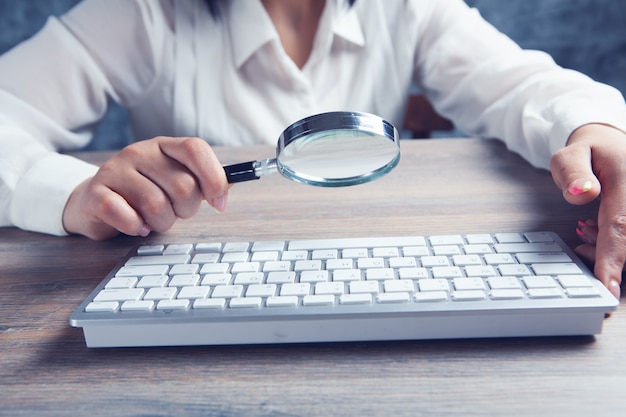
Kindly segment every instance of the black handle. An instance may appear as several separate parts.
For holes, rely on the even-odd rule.
[[[258,163],[257,161],[251,161],[247,162],[241,163],[225,166],[223,167],[227,176],[228,183],[232,184],[235,183],[253,180],[258,180],[260,177],[256,174],[256,170],[255,168]]]

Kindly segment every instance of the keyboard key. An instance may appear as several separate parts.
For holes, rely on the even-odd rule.
[[[468,244],[490,244],[494,243],[494,241],[491,235],[487,234],[468,234],[466,237]]]
[[[251,255],[247,252],[229,252],[223,254],[221,260],[222,263],[232,263],[239,262],[243,263],[248,261]]]
[[[290,271],[292,266],[290,261],[268,261],[263,264],[263,269],[262,267],[263,272],[282,271]]]
[[[232,308],[260,308],[262,304],[262,297],[243,297],[241,298],[234,298],[230,300],[229,306]]]
[[[434,279],[441,278],[457,278],[463,276],[461,269],[459,267],[447,266],[436,266],[432,268],[432,274]]]
[[[365,304],[372,304],[372,295],[369,293],[358,293],[356,294],[347,294],[341,295],[339,300],[340,304],[346,305]]]
[[[140,288],[161,287],[165,286],[169,282],[169,277],[166,275],[162,275],[160,276],[145,276],[140,279],[136,286],[136,287]]]
[[[555,263],[553,264],[532,264],[532,268],[537,275],[548,275],[571,274],[583,274],[582,270],[574,263]]]
[[[119,306],[119,303],[115,301],[108,301],[104,302],[91,302],[85,306],[85,312],[116,312]]]
[[[169,265],[143,265],[139,266],[135,265],[125,265],[116,272],[115,277],[141,277],[151,275],[166,275],[169,269]]]
[[[225,253],[229,253],[238,252],[242,253],[247,252],[250,246],[250,242],[228,242],[230,243],[225,243],[223,246],[222,252]]]
[[[326,270],[347,269],[353,269],[354,267],[354,261],[351,259],[328,259],[326,262]]]
[[[338,256],[338,251],[335,249],[320,249],[318,250],[313,250],[311,256],[311,260],[319,260],[336,259]]]
[[[395,292],[393,293],[383,293],[377,294],[376,299],[377,302],[382,304],[391,303],[405,303],[410,301],[410,294],[407,292]]]
[[[262,242],[257,242],[253,243],[251,250],[253,252],[262,252],[266,251],[277,252],[282,252],[285,247],[285,241],[264,241]]]
[[[433,236],[429,237],[429,241],[432,246],[443,245],[461,245],[465,243],[463,239],[460,235],[441,235],[437,236]]]
[[[198,299],[205,298],[209,295],[210,287],[206,286],[190,286],[181,288],[180,292],[178,293],[177,298],[182,299]]]
[[[399,279],[397,280],[390,280],[384,281],[383,286],[384,292],[388,293],[395,292],[406,292],[411,293],[415,292],[415,286],[412,280],[408,279]]]
[[[520,253],[516,254],[518,262],[527,264],[540,263],[547,263],[568,262],[572,261],[570,257],[566,253],[560,252],[547,252],[543,253]]]
[[[524,238],[521,234],[517,233],[496,233],[494,236],[496,240],[500,243],[519,243],[526,242]]]
[[[557,285],[553,278],[549,276],[532,276],[528,277],[521,278],[525,286],[530,289],[545,288],[557,288]]]
[[[562,298],[562,292],[557,288],[529,288],[528,293],[529,297],[534,299],[555,298]]]
[[[280,255],[279,252],[273,251],[264,251],[262,252],[255,252],[252,254],[251,261],[254,262],[263,262],[274,261],[278,260]]]
[[[226,263],[209,263],[203,265],[200,271],[201,274],[214,274],[225,273],[229,270],[230,266],[230,264]]]
[[[556,278],[564,288],[585,287],[593,287],[593,285],[589,278],[583,275],[560,275]]]
[[[464,290],[460,291],[454,291],[452,294],[452,298],[456,301],[475,301],[487,299],[486,298],[485,292],[481,290]]]
[[[159,300],[170,299],[174,298],[179,289],[172,287],[166,287],[164,288],[150,288],[147,292],[144,297],[145,300]]]
[[[193,302],[193,309],[224,309],[226,305],[226,298],[211,298],[209,299],[198,299]]]
[[[150,300],[139,300],[135,301],[125,301],[121,306],[121,311],[150,311],[154,309],[154,301]]]
[[[315,285],[315,295],[339,295],[344,294],[345,290],[345,285],[341,282],[320,282]]]
[[[296,274],[292,271],[276,271],[272,272],[269,272],[266,279],[266,283],[270,284],[274,284],[293,283],[295,280]]]
[[[125,265],[129,266],[152,265],[165,265],[184,264],[190,261],[190,256],[187,254],[171,254],[169,255],[162,255],[140,256],[131,257],[126,263]]]
[[[222,274],[209,274],[205,275],[200,285],[206,286],[213,285],[213,286],[220,285],[227,285],[231,282],[232,278],[232,274],[228,273]]]
[[[518,279],[514,277],[488,277],[487,281],[491,289],[520,289],[521,285]]]
[[[452,258],[453,264],[456,266],[461,266],[474,265],[472,266],[482,265],[482,261],[479,255],[473,254],[466,255],[454,255]]]
[[[353,281],[348,284],[349,286],[349,293],[352,294],[362,294],[360,293],[377,294],[379,291],[379,283],[376,281]]]
[[[283,296],[302,296],[310,294],[310,283],[286,283],[281,286],[280,295]]]
[[[212,252],[219,253],[221,250],[222,244],[220,243],[210,242],[206,242],[204,243],[197,243],[195,246],[195,250],[199,252]]]
[[[449,262],[448,257],[444,256],[426,256],[419,258],[420,262],[423,267],[449,266]]]
[[[433,255],[438,256],[446,256],[459,255],[461,254],[461,250],[459,246],[455,245],[442,245],[440,246],[434,246],[433,249]]]
[[[502,264],[497,267],[501,276],[522,276],[533,275],[529,269],[526,265],[520,264]]]
[[[505,300],[524,299],[524,292],[520,289],[493,289],[490,293],[491,298],[494,300]]]
[[[299,300],[297,296],[275,296],[273,297],[268,297],[265,304],[269,307],[297,307]]]
[[[448,300],[448,293],[445,291],[429,291],[427,292],[420,292],[414,294],[414,298],[416,302],[442,302]]]
[[[190,253],[193,248],[193,244],[170,244],[164,249],[163,254],[165,255],[188,254]]]
[[[321,270],[322,268],[322,264],[320,260],[309,260],[311,261],[299,260],[301,261],[296,261],[294,267],[294,271],[315,270]]]
[[[453,281],[453,285],[456,290],[485,290],[485,285],[483,280],[479,278],[454,278]]]
[[[303,297],[303,306],[330,306],[335,304],[335,295],[319,295],[308,295]]]
[[[174,287],[193,286],[197,285],[200,280],[200,274],[185,274],[183,275],[177,275],[173,276],[168,284],[168,286]]]
[[[574,287],[566,289],[566,293],[568,297],[575,298],[580,298],[597,297],[601,295],[596,288],[592,287]]]
[[[382,280],[393,279],[395,276],[393,268],[371,268],[366,270],[366,274],[365,275],[367,280]]]
[[[495,251],[499,253],[522,253],[526,252],[530,253],[537,252],[557,252],[561,251],[560,246],[556,243],[504,243],[502,244],[495,244],[494,247]]]
[[[136,277],[113,277],[105,286],[105,288],[110,289],[114,289],[131,288],[135,286],[138,281]]]
[[[497,275],[496,271],[493,266],[489,265],[470,265],[465,267],[465,272],[468,277],[491,277]]]
[[[425,279],[418,282],[419,289],[421,292],[432,291],[449,291],[450,287],[448,281],[445,279]]]
[[[332,273],[332,277],[333,281],[340,281],[344,282],[349,281],[356,281],[361,280],[361,270],[355,269],[342,269],[338,270],[334,270]]]
[[[244,285],[217,285],[210,296],[213,298],[235,298],[240,297],[243,293],[244,289]]]
[[[185,299],[172,299],[170,300],[160,300],[156,305],[157,310],[185,310],[189,308],[191,304],[189,300]]]
[[[250,285],[251,284],[259,284],[263,283],[265,277],[262,272],[253,272],[245,273],[247,272],[237,273],[234,280],[234,284]]]
[[[302,271],[300,275],[300,283],[307,283],[324,282],[329,280],[329,271]]]
[[[118,301],[138,300],[144,295],[144,290],[139,288],[134,288],[130,289],[103,289],[95,296],[93,301],[97,302]]]
[[[177,264],[172,266],[169,272],[169,275],[192,275],[197,273],[201,265],[191,263],[189,264]]]
[[[165,246],[160,244],[156,244],[154,245],[146,245],[140,246],[137,250],[137,254],[140,255],[151,255],[162,254],[165,248]]]
[[[253,285],[249,285],[245,293],[246,297],[270,297],[275,295],[277,290],[277,285],[273,284],[255,284]]]

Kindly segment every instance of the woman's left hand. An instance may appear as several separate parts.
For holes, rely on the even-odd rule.
[[[551,161],[551,170],[554,181],[560,187],[566,200],[573,204],[584,204],[592,202],[602,194],[597,220],[587,220],[579,222],[577,232],[584,243],[574,250],[581,256],[595,262],[594,275],[619,299],[622,273],[626,259],[626,133],[610,126],[598,124],[588,124],[577,129],[570,137],[566,146],[555,153]]]

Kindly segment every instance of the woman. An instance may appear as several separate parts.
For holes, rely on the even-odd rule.
[[[603,194],[598,220],[579,224],[579,233],[585,242],[577,252],[596,261],[595,273],[617,297],[626,253],[626,146],[626,109],[623,98],[614,88],[594,82],[580,73],[559,68],[545,53],[524,51],[481,19],[460,0],[375,0],[348,2],[341,0],[242,0],[220,1],[87,0],[59,19],[51,19],[41,33],[0,58],[0,223],[53,234],[77,233],[100,240],[122,233],[141,236],[169,229],[177,218],[193,217],[204,199],[221,212],[226,206],[228,187],[223,171],[210,145],[273,143],[285,126],[307,115],[334,110],[371,111],[399,125],[411,84],[418,84],[440,113],[452,119],[461,130],[472,135],[502,138],[510,148],[538,167],[549,168],[568,202],[584,204]],[[144,139],[120,151],[99,169],[56,152],[77,149],[89,141],[93,126],[104,115],[109,99],[128,107],[135,138]]]

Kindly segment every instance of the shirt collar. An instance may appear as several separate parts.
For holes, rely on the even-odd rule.
[[[239,68],[257,51],[266,44],[274,40],[279,42],[278,35],[260,0],[231,0],[226,18],[231,41],[232,53],[235,67]],[[344,0],[327,0],[331,10],[326,10],[321,19],[329,18],[331,30],[333,35],[344,39],[358,46],[365,46],[365,37],[357,14],[353,7],[349,8]],[[324,27],[324,22],[320,22],[320,28]]]

